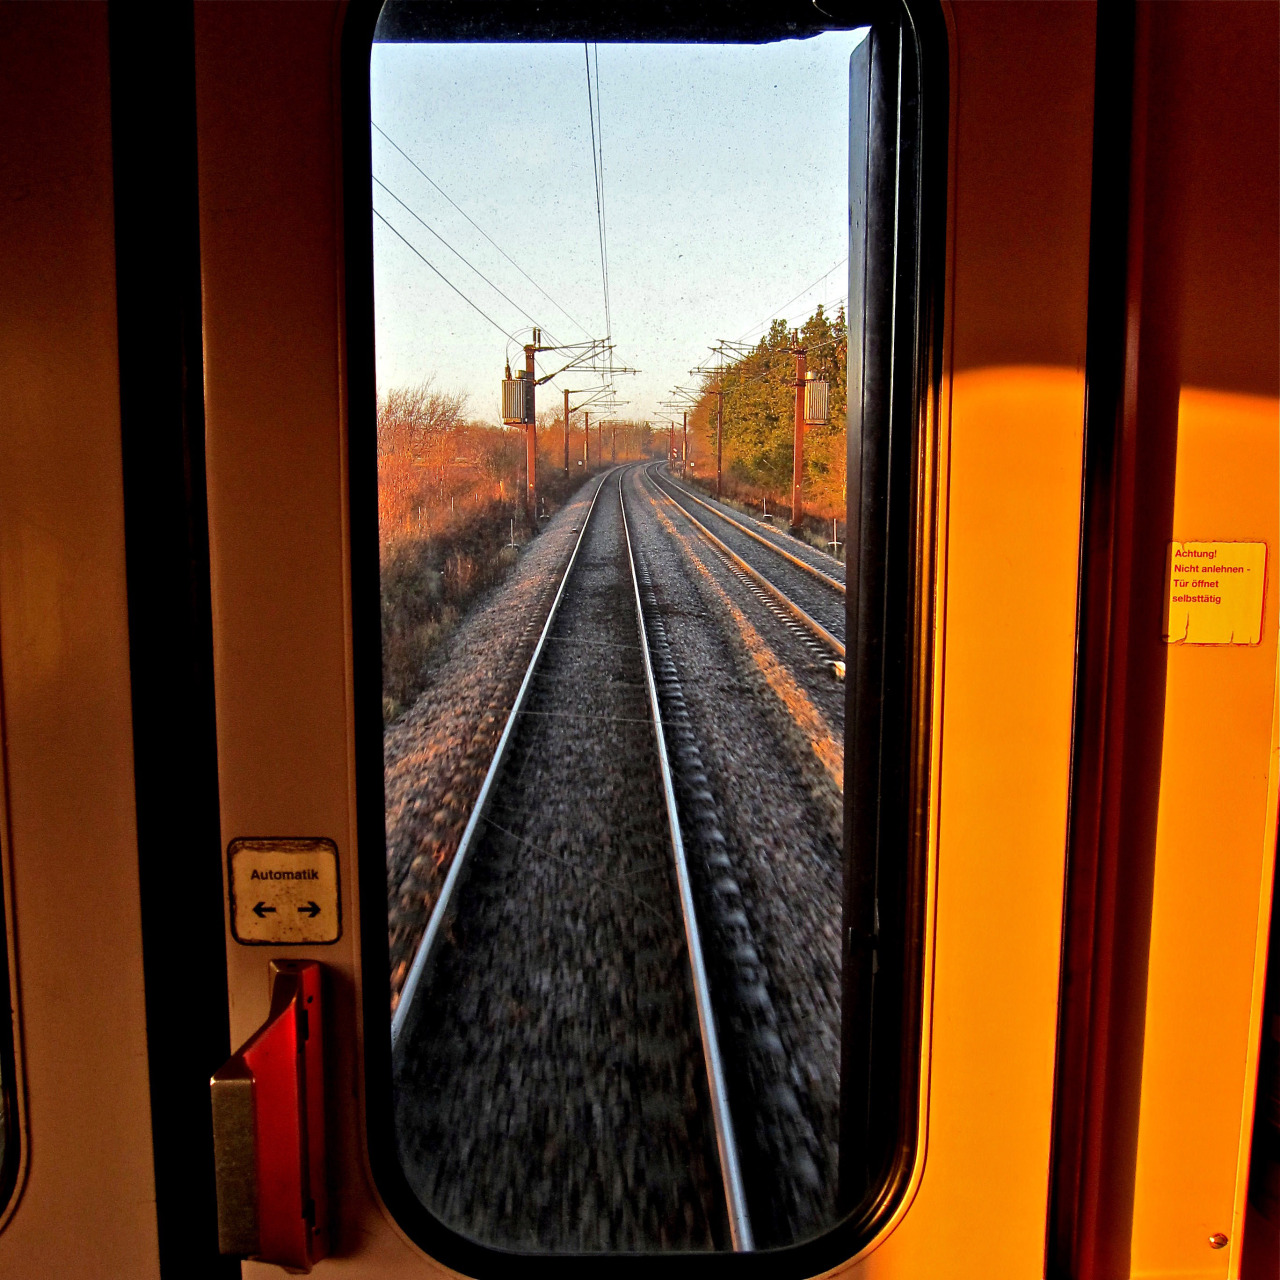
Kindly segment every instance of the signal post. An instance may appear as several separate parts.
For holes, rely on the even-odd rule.
[[[508,426],[523,426],[526,433],[526,483],[525,506],[531,523],[536,529],[536,457],[535,380],[534,361],[539,333],[535,329],[535,344],[525,345],[526,367],[513,378],[508,364],[502,386],[502,422]]]

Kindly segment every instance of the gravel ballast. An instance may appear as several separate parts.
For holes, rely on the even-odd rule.
[[[719,501],[696,485],[679,479],[664,467],[660,472],[663,482],[674,490],[679,490],[695,496],[713,509],[753,530],[773,544],[805,561],[823,573],[843,583],[846,579],[846,566],[844,561],[819,549],[800,537],[794,536],[781,525],[760,519],[729,504]]]
[[[724,1240],[723,1211],[694,1003],[616,481],[606,481],[573,568],[430,965],[394,1054],[397,1126],[405,1172],[421,1200],[453,1228],[489,1244],[550,1251],[709,1250]]]
[[[419,1197],[450,1226],[492,1245],[555,1251],[727,1248],[722,1194],[670,854],[660,828],[655,764],[614,475],[606,484],[574,572],[586,589],[565,594],[489,812],[396,1053],[397,1124],[406,1171]],[[835,1220],[839,1083],[843,692],[825,649],[690,526],[638,466],[622,473],[678,797],[757,1248],[787,1244],[818,1233]],[[590,480],[523,554],[511,577],[476,607],[444,649],[421,698],[385,735],[392,1007],[471,810],[598,481]],[[779,559],[757,545],[761,570],[776,579]]]
[[[638,468],[627,474],[628,510],[638,554],[647,568],[699,752],[701,787],[713,800],[729,872],[736,881],[756,957],[755,982],[742,982],[738,939],[717,955],[712,941],[707,943],[726,1055],[733,1066],[731,1098],[757,1246],[782,1245],[816,1234],[835,1221],[838,1154],[842,796],[831,771],[815,753],[810,727],[823,724],[831,739],[843,740],[843,687],[808,645],[747,590],[744,578],[658,498]],[[703,867],[700,907],[712,932],[715,917],[714,886],[721,873],[706,870],[710,845],[689,856]],[[796,702],[808,687],[830,691],[824,707],[810,699],[797,724]],[[697,832],[685,837],[695,847]]]
[[[522,552],[510,577],[479,600],[434,660],[425,689],[411,709],[384,732],[384,773],[392,1009],[467,822],[542,627],[600,478],[589,479]]]
[[[654,467],[651,479],[665,493],[763,576],[776,586],[843,644],[845,639],[845,599],[842,594],[772,551],[773,545],[813,564],[829,576],[842,580],[843,573],[835,573],[819,560],[829,560],[796,539],[787,539],[771,530],[759,533],[770,545],[763,545],[736,526],[747,523],[739,513],[724,518],[695,501],[688,493],[663,472]]]

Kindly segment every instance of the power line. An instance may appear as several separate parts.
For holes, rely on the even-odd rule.
[[[601,210],[600,187],[600,177],[597,150],[589,45],[584,41],[584,55],[586,74],[594,183],[597,215],[597,229],[601,268],[602,290],[606,306],[606,337],[608,337],[607,290]]]
[[[390,137],[383,128],[371,120],[372,126],[420,175],[424,179],[488,241],[504,258],[572,323],[590,338],[590,330],[569,313],[566,309],[520,266],[498,243],[422,169],[413,158]]]
[[[597,127],[600,182],[601,232],[604,247],[606,324],[608,337],[612,337],[610,278],[608,252],[607,223],[607,207],[603,167],[603,134],[602,113],[600,97],[600,76],[598,58],[598,44],[593,44],[595,68],[596,122]]]
[[[833,299],[825,299],[787,317],[781,317],[789,328],[796,327],[796,322],[806,321],[816,313],[817,308],[821,307],[829,319],[833,314],[833,312],[846,305],[848,301],[847,294]]]
[[[491,325],[512,342],[518,345],[518,340],[504,329],[467,296],[464,292],[455,285],[408,240],[394,225],[390,223],[380,211],[374,208],[373,212],[375,216],[448,286],[474,310]]]
[[[771,360],[762,370],[757,373],[747,376],[740,376],[741,385],[747,385],[760,382],[766,382],[776,373],[780,373],[784,383],[788,372],[785,365],[777,368]],[[841,339],[833,337],[822,342],[808,345],[805,351],[810,355],[834,345],[838,345]],[[739,366],[751,357],[747,357],[742,360],[736,361],[729,368]],[[786,356],[790,352],[769,352],[768,356],[779,355]]]
[[[538,326],[538,321],[494,283],[462,254],[451,245],[410,206],[375,175],[372,180],[380,187],[421,225],[472,271],[535,326]],[[547,330],[548,336],[555,337]]]
[[[847,253],[845,256],[810,284],[780,306],[776,308],[760,322],[748,328],[738,340],[739,342],[749,334],[765,325],[793,303],[808,293],[842,265],[848,261]]]
[[[592,88],[590,52],[590,46],[584,42],[584,55],[586,71],[590,127],[592,144],[593,176],[595,187],[598,235],[601,267],[602,290],[605,311],[606,337],[611,337],[611,332],[602,200],[602,173],[601,156],[597,148],[596,114]]]

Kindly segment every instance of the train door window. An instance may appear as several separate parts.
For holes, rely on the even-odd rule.
[[[927,758],[932,414],[936,345],[934,148],[945,138],[945,75],[935,70],[938,15],[844,6],[834,18],[797,4],[748,20],[728,6],[693,17],[553,6],[535,18],[498,3],[468,7],[390,0],[365,46],[369,115],[348,125],[368,161],[364,193],[351,178],[350,277],[375,339],[352,357],[351,458],[357,693],[360,713],[370,1144],[383,1196],[424,1248],[468,1274],[484,1274],[499,1250],[572,1257],[794,1253],[799,1274],[847,1256],[889,1212],[914,1160],[924,833],[918,821]]]

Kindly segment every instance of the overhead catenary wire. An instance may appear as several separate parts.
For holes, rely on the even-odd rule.
[[[518,340],[491,317],[423,255],[378,209],[374,208],[372,213],[451,289],[465,302],[500,333],[518,346]]]
[[[513,267],[545,298],[595,345],[600,341],[591,337],[591,330],[574,316],[536,280],[463,209],[381,125],[371,120],[372,129],[392,148]],[[590,81],[591,67],[588,53],[588,87],[592,132],[593,170],[597,194],[597,227],[601,256],[606,330],[611,331],[611,302],[609,291],[607,228],[604,204],[602,138],[597,45],[595,54],[596,82],[593,90]],[[375,177],[378,186],[448,249],[489,287],[528,320],[535,331],[542,330],[557,348],[566,345],[454,246],[389,185]],[[520,339],[504,329],[428,259],[379,212],[380,219],[436,274],[515,346],[520,346]],[[605,345],[606,366],[599,371],[609,380],[615,371],[612,348]],[[542,375],[539,380],[557,386],[556,375],[545,375],[541,361],[535,357],[535,366]]]
[[[605,190],[603,158],[603,121],[600,94],[601,81],[598,56],[598,44],[593,44],[595,68],[596,125],[598,140],[598,162],[600,181],[601,236],[604,247],[606,324],[607,335],[612,337],[611,306],[611,274],[609,268],[608,237],[607,230],[607,204]]]
[[[815,302],[796,312],[786,315],[778,315],[771,320],[770,324],[776,323],[780,320],[785,324],[789,332],[801,325],[814,315],[820,307],[829,318],[835,317],[839,310],[847,306],[848,298],[844,293],[835,297],[827,298]],[[766,340],[767,332],[762,332],[756,343]]]
[[[605,314],[606,338],[611,337],[611,323],[606,254],[604,216],[602,196],[602,154],[597,141],[596,114],[596,100],[593,96],[590,49],[590,45],[584,42],[584,56],[586,68],[588,102],[597,215],[597,226],[600,256],[602,289]],[[597,49],[597,88],[598,84],[598,53]]]
[[[791,377],[790,371],[785,366],[776,367],[771,363],[757,373],[746,376],[740,376],[740,385],[747,385],[767,381],[776,373],[784,383]],[[812,344],[806,347],[806,352],[810,355],[823,350],[831,346],[838,346],[841,339],[832,338],[819,343]],[[788,351],[768,353],[772,355],[788,355]],[[730,364],[729,369],[734,367]]]
[[[726,374],[735,373],[747,360],[756,356],[756,352],[749,352],[726,363],[724,359],[726,353],[722,345],[712,351],[722,362],[716,369],[702,369],[690,371],[703,374],[711,381],[703,386],[698,398],[714,393],[709,389],[716,380],[723,380]],[[750,374],[737,373],[737,385],[744,386],[765,382],[776,376],[784,383],[790,379],[790,371],[784,366],[776,366],[771,357],[779,355],[786,356],[789,352],[773,350],[763,353],[768,362],[757,372]],[[806,351],[811,355],[832,346],[837,346],[848,338],[833,337],[820,342],[807,345]],[[688,394],[681,388],[676,388],[679,393]]]
[[[373,211],[374,215],[424,263],[428,267],[451,289],[465,302],[500,333],[508,339],[509,343],[520,346],[520,342],[518,338],[505,329],[469,297],[429,260],[421,252],[414,244],[410,241],[378,210],[374,207]],[[396,197],[394,192],[392,192],[383,184],[379,182],[379,185],[384,187],[392,197],[397,199],[400,204],[404,205],[408,212],[413,213],[411,209]],[[480,275],[482,279],[486,279],[486,283],[490,283],[493,288],[501,294],[502,290],[497,290],[496,286],[494,286],[477,270],[476,274]],[[437,236],[447,247],[453,249],[443,239],[444,238]],[[518,305],[512,302],[522,313],[527,315]],[[553,386],[555,386],[554,375],[551,380]],[[472,264],[467,263],[468,267]],[[460,259],[463,256],[459,254]],[[466,262],[465,258],[461,259]],[[422,221],[419,217],[418,221]],[[428,226],[428,230],[432,229]],[[503,293],[503,297],[507,296]]]
[[[808,309],[792,317],[779,317],[779,313],[810,292],[849,260],[847,255],[820,276],[772,312],[770,316],[748,329],[736,340],[721,340],[712,350],[719,363],[716,368],[697,368],[689,372],[704,375],[707,380],[696,394],[699,401],[708,394],[714,394],[711,388],[717,380],[722,380],[726,374],[736,371],[747,359],[757,354],[743,343],[747,335],[780,318],[784,318],[788,326],[802,314],[809,315]],[[768,381],[776,372],[771,359],[762,370],[750,375],[738,374],[739,385],[747,385]],[[808,345],[807,350],[812,354],[839,343],[841,339],[834,337],[822,342]],[[814,305],[825,308],[828,301],[833,301],[839,306],[845,306],[848,295],[832,300],[825,300]],[[730,346],[740,348],[735,358],[728,359]],[[677,394],[690,395],[684,388],[674,388]],[[767,355],[778,354],[766,351]]]
[[[417,212],[392,189],[374,175],[373,181],[394,200],[412,217],[492,289],[515,309],[535,327],[541,327],[537,319],[533,316],[491,280],[423,219]],[[554,341],[554,337],[548,328],[547,333]]]
[[[446,276],[376,208],[373,211],[376,217],[452,290],[511,343],[517,346],[521,345],[517,337],[506,330]],[[416,218],[420,223],[474,271],[527,318],[532,319],[523,309],[498,288],[427,225],[421,218]],[[413,216],[417,217],[413,210],[375,177],[374,181],[385,190]],[[554,386],[554,374],[549,380]]]
[[[780,313],[811,291],[830,276],[833,272],[848,261],[847,253],[845,256],[811,283],[784,303],[771,311],[769,315],[746,330],[737,341],[742,341],[748,335],[768,324]]]
[[[371,121],[372,126],[419,174],[436,191],[477,231],[531,284],[565,317],[587,336],[591,337],[590,330],[565,309],[551,294],[528,273],[459,205],[421,167],[380,125]]]
[[[558,346],[558,339],[517,302],[491,280],[423,219],[413,208],[385,183],[374,175],[373,181],[423,227],[501,297],[512,306],[537,329],[541,329]],[[382,214],[375,210],[379,217],[442,279],[492,324],[507,336],[510,342],[519,345],[519,340],[498,325],[418,251]],[[545,379],[555,386],[554,374]],[[535,358],[535,366],[542,372],[541,363]],[[589,345],[594,345],[599,340],[591,339]]]

